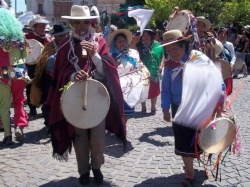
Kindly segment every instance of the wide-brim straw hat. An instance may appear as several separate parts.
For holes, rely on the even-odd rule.
[[[41,23],[44,24],[49,24],[49,22],[50,21],[46,20],[39,15],[36,15],[34,19],[29,22],[29,25],[30,29],[34,29],[34,25],[37,24]]]
[[[197,21],[199,21],[205,24],[205,30],[208,31],[212,26],[211,22],[203,16],[200,16],[196,17]]]
[[[163,41],[161,46],[164,46],[172,44],[180,41],[189,39],[192,35],[187,36],[183,36],[181,31],[179,30],[172,30],[165,32],[163,35]]]
[[[88,6],[84,6],[74,5],[71,7],[71,11],[70,16],[61,16],[61,18],[75,20],[86,20],[99,18],[99,16],[91,16],[90,10]]]
[[[53,29],[48,33],[54,36],[61,35],[68,33],[71,29],[64,26],[65,25],[59,24],[55,24],[54,26],[53,24]]]
[[[114,31],[109,35],[108,39],[108,43],[107,41],[108,46],[111,46],[112,44],[112,42],[117,34],[124,34],[126,36],[128,44],[130,44],[132,41],[132,34],[129,30],[125,29],[119,29]]]

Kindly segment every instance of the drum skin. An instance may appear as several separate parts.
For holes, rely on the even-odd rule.
[[[105,118],[108,112],[110,105],[110,98],[107,90],[103,84],[98,81],[92,79],[88,79],[87,82],[87,96],[85,101],[85,96],[86,90],[85,83],[86,81],[76,82],[72,83],[63,93],[61,99],[61,106],[62,112],[66,120],[71,124],[76,127],[83,129],[87,129],[92,128],[96,126],[102,122]],[[83,109],[83,105],[86,100],[86,110]]]
[[[34,39],[27,39],[27,41],[29,48],[29,53],[26,58],[24,58],[25,63],[31,65],[37,64],[40,59],[42,54],[43,46],[41,43]]]
[[[212,121],[205,127],[201,129],[199,136],[199,145],[202,150],[207,153],[218,153],[222,152],[228,148],[230,147],[234,140],[236,135],[236,127],[234,123],[230,120],[229,119],[224,117],[220,117]]]
[[[234,67],[236,70],[242,70],[244,66],[245,63],[243,59],[241,58],[243,57],[237,57],[235,62]]]
[[[220,59],[219,61],[221,66],[221,70],[223,78],[223,80],[224,80],[231,77],[232,75],[231,70],[231,66],[227,61]]]
[[[167,30],[172,30],[177,29],[181,31],[184,36],[189,30],[190,24],[191,24],[190,15],[190,11],[186,10],[182,10],[175,14],[173,19],[169,21],[169,24],[167,26]]]

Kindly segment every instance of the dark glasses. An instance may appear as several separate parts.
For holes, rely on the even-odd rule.
[[[87,24],[91,23],[90,22],[89,20],[73,20],[72,19],[71,24],[78,25],[82,23]]]

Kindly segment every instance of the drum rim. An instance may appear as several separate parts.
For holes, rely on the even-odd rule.
[[[33,65],[37,64],[37,62],[41,59],[42,55],[43,48],[44,48],[42,43],[34,39],[26,39],[27,43],[29,42],[33,42],[37,44],[41,47],[39,51],[40,51],[40,54],[37,59],[31,62],[27,62],[27,60],[26,60],[29,54],[24,58],[23,59],[24,62],[29,65]]]
[[[171,25],[173,25],[173,20],[178,16],[183,16],[188,19],[185,20],[189,20],[188,21],[184,30],[181,30],[182,34],[184,34],[184,35],[188,32],[190,24],[191,24],[190,15],[189,17],[190,11],[186,10],[182,10],[178,12],[177,12],[173,19],[170,21],[168,26],[169,30],[175,29],[179,29],[177,28],[172,28]]]
[[[63,115],[67,122],[71,124],[72,126],[83,129],[90,129],[88,128],[82,128],[82,126],[78,126],[74,124],[71,123],[69,119],[68,120],[64,114],[65,111],[64,110],[62,104],[63,106],[63,99],[65,96],[66,91],[72,86],[76,83],[78,84],[81,82],[71,82],[66,90],[64,90],[61,96],[60,100],[61,110]],[[87,79],[87,81],[92,81],[100,84],[105,89],[108,96],[107,98],[108,98],[109,107],[108,108],[106,112],[106,113],[105,117],[107,115],[110,108],[111,101],[109,93],[107,89],[104,84],[97,80],[90,78],[91,79]],[[97,123],[95,126],[89,127],[92,128],[98,125]],[[105,118],[101,120],[100,123],[106,118],[104,117]]]
[[[236,124],[233,123],[233,121],[226,117],[222,117],[224,116],[220,117],[219,117],[213,120],[207,125],[200,130],[199,132],[198,143],[200,147],[204,152],[209,153],[217,153],[225,151],[233,142],[235,138],[236,134]],[[201,142],[202,135],[204,134],[203,131],[204,133],[203,129],[209,128],[209,126],[213,124],[216,120],[217,121],[220,120],[225,120],[229,121],[231,125],[233,125],[235,133],[233,134],[235,134],[234,137],[233,136],[228,147],[224,148],[223,150],[219,150],[211,152],[210,150],[210,152],[206,151],[209,149],[204,149],[203,144]]]

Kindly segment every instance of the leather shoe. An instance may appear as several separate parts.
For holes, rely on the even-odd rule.
[[[90,174],[89,172],[86,173],[80,176],[79,180],[80,184],[85,185],[87,185],[90,181],[90,176],[89,178]]]
[[[100,169],[92,169],[94,177],[94,180],[97,184],[101,184],[103,181],[103,175]]]

